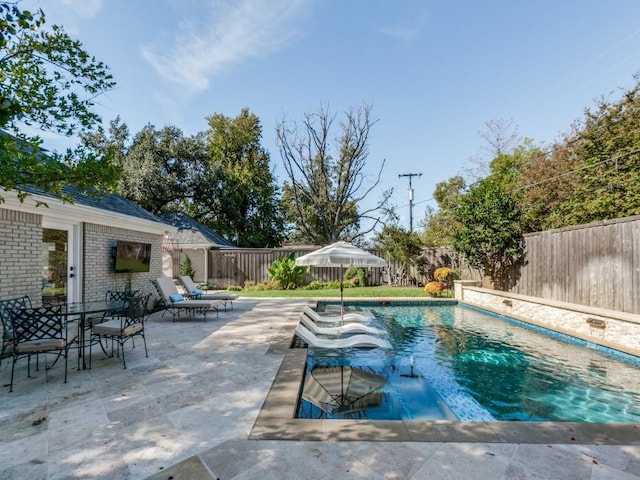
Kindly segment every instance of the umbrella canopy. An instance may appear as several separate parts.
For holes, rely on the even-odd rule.
[[[326,413],[335,413],[346,414],[380,405],[382,398],[382,390],[386,382],[384,377],[357,368],[341,366],[343,367],[316,367],[305,377],[302,398],[316,406]]]
[[[347,266],[366,267],[387,267],[387,261],[377,256],[367,252],[347,242],[339,241],[302,256],[298,257],[295,261],[296,265],[304,266],[327,267],[343,267]],[[343,285],[341,276],[340,283],[341,311],[341,318],[344,314]]]
[[[297,258],[296,265],[305,266],[328,267],[343,267],[347,266],[366,267],[387,267],[387,261],[377,256],[367,252],[347,242],[339,241]]]

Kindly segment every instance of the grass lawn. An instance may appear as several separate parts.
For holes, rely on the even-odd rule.
[[[344,298],[369,297],[429,297],[422,287],[399,287],[377,286],[375,287],[354,287],[344,288]],[[272,298],[276,297],[297,298],[340,297],[340,289],[334,289],[310,290],[300,289],[294,290],[252,290],[237,292],[241,297],[264,298]],[[453,297],[453,291],[444,291],[441,296],[442,298]]]

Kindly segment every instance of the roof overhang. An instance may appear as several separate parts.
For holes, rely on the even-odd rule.
[[[177,232],[176,228],[168,224],[148,220],[120,213],[74,203],[66,203],[57,198],[41,196],[34,194],[30,195],[21,203],[15,191],[2,191],[1,195],[4,200],[0,207],[5,209],[40,215],[47,219],[63,221],[67,222],[71,221],[91,223],[112,227],[121,228],[147,233],[163,235]],[[46,203],[47,206],[35,206],[38,201]]]

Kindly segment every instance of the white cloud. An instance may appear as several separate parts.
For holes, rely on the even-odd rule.
[[[429,16],[428,12],[422,5],[418,5],[413,8],[411,8],[406,11],[397,11],[395,16],[386,19],[386,25],[381,26],[379,25],[371,27],[376,31],[382,34],[405,42],[409,42],[419,35],[423,30],[428,20]]]
[[[103,5],[103,0],[62,0],[62,4],[66,7],[73,11],[77,15],[84,18],[89,19],[95,18],[102,9]]]
[[[142,55],[156,70],[163,78],[188,88],[192,93],[206,90],[209,80],[229,68],[249,58],[266,55],[282,48],[298,35],[294,22],[308,3],[301,0],[234,0],[215,3],[208,11],[205,18],[190,19],[180,22],[175,39],[167,44],[160,44],[158,40],[152,45],[142,45]]]

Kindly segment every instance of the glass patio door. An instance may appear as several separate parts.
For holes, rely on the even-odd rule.
[[[42,298],[43,304],[52,304],[79,301],[78,266],[76,259],[80,258],[77,246],[79,242],[74,241],[78,228],[71,225],[58,228],[43,227],[42,240]]]

